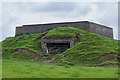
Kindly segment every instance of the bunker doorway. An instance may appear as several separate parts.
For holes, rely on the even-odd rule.
[[[64,52],[66,49],[70,48],[70,43],[47,43],[48,54],[49,53],[51,53],[56,54]]]

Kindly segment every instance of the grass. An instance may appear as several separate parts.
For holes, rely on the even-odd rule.
[[[41,33],[37,34],[34,34],[24,35],[13,37],[6,38],[3,42],[2,40],[2,47],[3,51],[5,51],[11,53],[11,51],[19,48],[26,48],[30,50],[35,52],[40,53],[42,52],[41,45],[40,41],[41,42],[41,37],[40,36],[43,34]],[[40,37],[40,39],[37,40],[38,37]]]
[[[56,28],[49,31],[48,34],[43,37],[43,38],[52,39],[50,38],[55,39],[53,38],[58,39],[61,38],[59,39],[65,38],[69,38],[77,36],[75,35],[81,30],[76,28],[70,27],[58,27],[60,28]]]
[[[53,64],[46,64],[35,62],[25,61],[17,60],[7,59],[3,59],[2,62],[2,73],[3,71],[2,76],[4,78],[117,78],[118,76],[118,67],[111,67],[113,66],[105,67],[93,67],[77,66],[57,66]]]
[[[42,37],[42,33],[43,35],[45,32],[37,34],[22,35],[20,36],[12,37],[8,38],[3,41],[2,42],[2,48],[3,54],[2,55],[4,59],[10,59],[14,58],[23,60],[27,60],[34,59],[34,60],[43,62],[50,59],[55,58],[56,58],[56,60],[51,62],[51,63],[59,65],[77,65],[94,66],[109,65],[114,65],[118,64],[118,63],[116,59],[118,58],[116,57],[120,58],[120,56],[116,56],[119,54],[118,51],[118,40],[117,40],[110,38],[102,36],[98,34],[92,33],[90,33],[81,29],[72,27],[59,27],[48,31],[47,30],[48,34]],[[81,35],[83,39],[80,41],[78,40],[73,43],[75,43],[73,47],[69,49],[68,49],[62,53],[58,54],[49,54],[48,57],[44,58],[41,57],[45,55],[41,48],[41,39],[44,38],[50,39],[51,38],[68,38],[75,37],[77,33]],[[20,49],[18,48],[25,48],[31,51],[36,52],[36,53],[41,56],[37,56],[31,53],[27,53],[19,52],[20,51],[15,52],[16,49]],[[109,55],[107,59],[106,54],[110,54]],[[103,57],[102,59],[103,55],[105,55],[104,58]],[[114,55],[111,55],[112,54]],[[62,55],[64,56],[61,56]]]

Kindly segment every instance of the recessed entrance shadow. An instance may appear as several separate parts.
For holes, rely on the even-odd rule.
[[[58,51],[56,52],[60,53],[64,51],[69,48],[70,48],[70,43],[47,43],[47,48],[49,52],[52,51]]]

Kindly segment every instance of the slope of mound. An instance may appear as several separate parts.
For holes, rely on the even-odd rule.
[[[58,27],[60,28],[56,28],[49,31],[48,34],[43,37],[44,38],[51,39],[55,39],[53,38],[57,39],[68,38],[74,37],[77,36],[75,35],[79,33],[84,34],[88,32],[82,30],[78,28],[70,27]]]
[[[61,55],[64,55],[58,58],[59,61],[56,62],[56,63],[58,62],[59,65],[61,62],[61,65],[66,64],[72,64],[70,65],[76,64],[80,65],[83,64],[81,65],[85,64],[91,66],[102,66],[111,64],[114,65],[112,64],[117,64],[118,58],[119,58],[118,53],[118,41],[110,38],[104,37],[100,35],[92,33],[87,33],[89,34],[84,35],[86,34],[82,35],[83,36],[83,40],[80,42],[76,42],[76,45],[75,45],[71,48],[62,53]]]
[[[111,38],[104,37],[98,34],[92,33],[90,33],[86,31],[82,30],[78,28],[70,27],[57,27],[59,28],[55,28],[47,32],[47,34],[44,36],[43,36],[46,32],[37,34],[22,35],[20,36],[12,37],[8,38],[3,41],[2,40],[3,54],[3,58],[14,58],[25,59],[29,59],[34,61],[45,62],[51,62],[60,65],[68,64],[71,65],[81,65],[95,66],[99,66],[111,64],[117,64],[118,56],[118,40],[115,40]],[[68,49],[62,53],[58,54],[51,54],[47,55],[44,53],[43,52],[41,48],[41,39],[44,38],[51,39],[67,38],[74,37],[77,35],[75,34],[80,34],[82,37],[83,38],[82,41],[77,40],[77,41],[74,42],[74,46],[72,48]]]

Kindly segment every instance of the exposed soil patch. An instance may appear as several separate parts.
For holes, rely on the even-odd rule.
[[[26,48],[19,48],[15,50],[14,51],[14,52],[18,52],[16,51],[27,53],[31,53],[35,55],[38,55],[39,56],[36,52],[29,50]]]
[[[47,34],[48,32],[45,33],[35,39],[36,40],[40,39],[41,38]]]
[[[118,61],[118,55],[116,53],[112,52],[110,53],[106,53],[102,54],[100,58],[102,59],[113,60]]]
[[[0,54],[2,54],[2,50],[0,50]]]
[[[49,55],[48,55],[45,55],[40,57],[45,58],[49,57]]]
[[[96,66],[101,67],[113,65],[118,65],[114,63],[115,64],[111,63],[110,63],[106,61],[107,62],[102,62],[98,65]]]
[[[49,63],[55,60],[55,58],[53,58],[51,59],[43,62],[45,63]]]
[[[76,34],[76,40],[82,41],[83,40],[82,35],[78,34]]]

